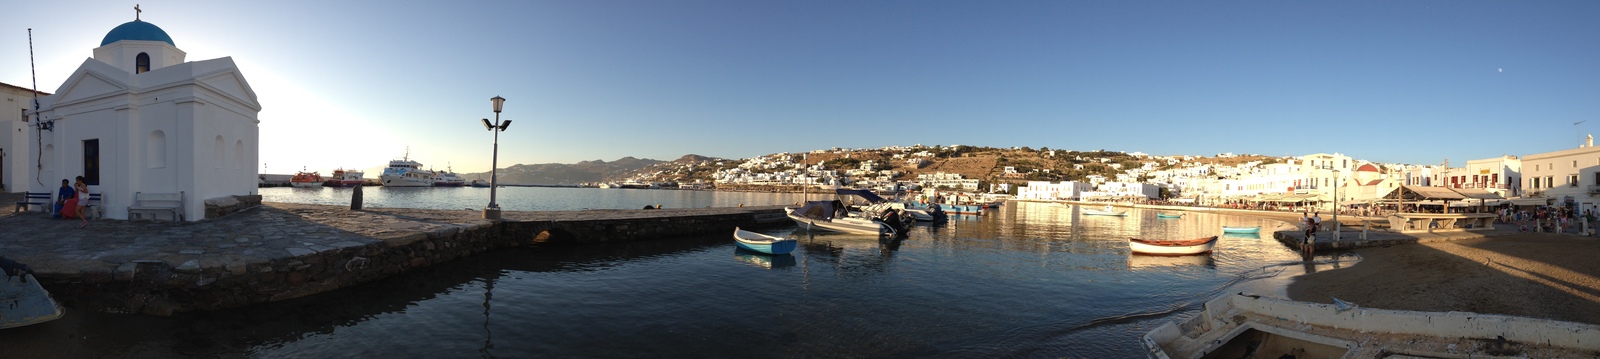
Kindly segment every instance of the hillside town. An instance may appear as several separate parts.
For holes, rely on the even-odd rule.
[[[706,159],[691,163],[675,162],[663,164],[677,167],[638,172],[629,183],[675,182],[686,188],[717,188],[751,190],[810,187],[871,189],[882,192],[936,190],[1009,194],[1018,200],[1116,201],[1131,202],[1154,201],[1201,205],[1287,203],[1350,207],[1376,203],[1403,186],[1452,188],[1464,192],[1493,194],[1476,196],[1502,203],[1572,207],[1577,210],[1594,210],[1600,196],[1600,151],[1591,137],[1570,150],[1453,161],[1447,158],[1436,164],[1378,163],[1339,153],[1320,153],[1283,157],[1223,153],[1212,156],[1168,156],[1104,151],[1084,152],[1016,147],[1006,149],[964,146],[892,146],[854,149],[834,148],[798,153],[781,153],[739,160]],[[978,164],[957,170],[948,165],[958,161]],[[709,178],[689,178],[680,175],[693,172],[707,174]]]

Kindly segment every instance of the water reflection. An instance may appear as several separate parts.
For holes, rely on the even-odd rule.
[[[1196,267],[1202,267],[1208,269],[1216,269],[1215,260],[1209,255],[1173,256],[1154,256],[1130,254],[1127,261],[1128,269],[1135,270],[1168,269],[1171,267],[1183,267],[1187,266]]]
[[[1262,235],[1258,232],[1254,232],[1250,233],[1223,233],[1222,237],[1228,238],[1251,239],[1261,239]]]
[[[736,246],[734,256],[735,260],[754,266],[769,269],[791,267],[796,264],[796,260],[794,256],[788,253],[777,255],[773,255],[756,252],[743,249]]]

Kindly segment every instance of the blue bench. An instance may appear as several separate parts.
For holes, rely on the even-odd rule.
[[[52,194],[47,192],[26,192],[23,201],[16,202],[16,212],[27,210],[29,205],[37,205],[44,209],[45,214],[53,211]]]

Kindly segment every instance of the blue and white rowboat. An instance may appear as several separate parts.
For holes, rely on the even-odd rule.
[[[768,254],[786,254],[793,251],[797,246],[797,241],[793,239],[782,238],[744,230],[735,227],[734,238],[738,246],[747,250]]]

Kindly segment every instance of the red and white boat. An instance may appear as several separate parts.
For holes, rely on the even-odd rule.
[[[1134,254],[1174,256],[1205,254],[1211,252],[1218,238],[1217,236],[1212,236],[1187,240],[1147,240],[1135,238],[1129,238],[1130,248]]]
[[[293,187],[303,188],[320,187],[324,185],[324,178],[317,172],[313,171],[309,172],[305,171],[298,171],[290,180]]]
[[[323,185],[330,187],[353,187],[362,184],[364,172],[359,170],[354,170],[336,169],[328,180]]]

